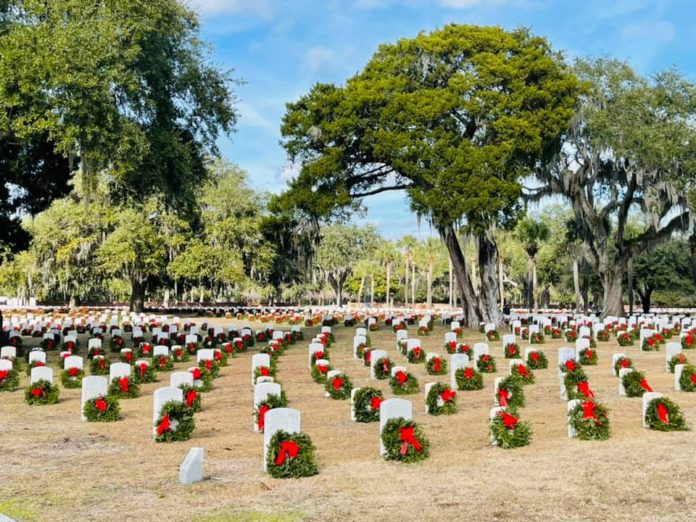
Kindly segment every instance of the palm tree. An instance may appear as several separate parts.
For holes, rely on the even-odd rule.
[[[538,309],[538,304],[536,292],[537,283],[536,256],[540,248],[540,243],[547,240],[550,234],[548,226],[543,222],[528,217],[521,220],[518,224],[516,230],[516,234],[518,239],[522,244],[529,258],[529,268],[527,305],[536,313]]]
[[[379,261],[386,269],[386,289],[385,302],[386,306],[389,306],[390,300],[390,287],[392,267],[397,258],[397,254],[395,246],[391,241],[386,240],[382,242],[377,251],[377,257]]]
[[[407,306],[408,304],[409,281],[411,282],[412,292],[412,301],[415,305],[415,265],[413,262],[414,256],[414,252],[417,241],[415,237],[411,235],[406,235],[398,241],[397,246],[400,247],[404,261],[404,283],[405,287],[404,292],[404,301]]]

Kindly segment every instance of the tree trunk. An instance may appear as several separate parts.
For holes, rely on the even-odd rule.
[[[691,275],[694,282],[696,282],[696,230],[689,236],[690,256],[690,261]]]
[[[633,288],[634,282],[634,277],[633,258],[628,260],[627,271],[628,287],[629,309],[629,315],[633,315],[634,301],[634,292]]]
[[[415,263],[413,263],[411,269],[412,267],[411,280],[411,288],[412,306],[415,307],[416,299],[416,282],[417,284],[415,270],[416,272],[416,267]]]
[[[480,294],[482,314],[482,321],[494,323],[497,327],[501,326],[502,320],[502,315],[500,312],[498,300],[498,280],[497,276],[498,250],[495,241],[492,228],[477,236],[478,244],[478,262],[481,285],[480,290]]]
[[[357,297],[357,302],[359,305],[362,301],[362,296],[364,287],[365,277],[361,277],[361,281]]]
[[[454,287],[452,263],[451,259],[448,259],[448,269],[449,281],[448,300],[448,304],[451,309],[455,305],[453,301],[453,287]]]
[[[447,249],[458,288],[461,293],[462,305],[465,326],[477,328],[481,320],[481,313],[479,304],[473,289],[469,275],[466,266],[466,260],[455,232],[453,226],[447,226],[439,230],[440,235]],[[454,306],[456,306],[456,293],[455,291]]]
[[[529,255],[528,264],[527,286],[526,305],[527,309],[531,312],[533,309],[534,292],[533,273],[533,257]]]
[[[641,299],[642,308],[644,313],[646,314],[650,312],[651,304],[651,296],[653,292],[653,288],[648,287],[642,292],[638,292]]]
[[[575,299],[575,310],[579,313],[582,309],[582,298],[580,289],[579,276],[579,268],[577,259],[573,257],[572,271],[573,269],[573,279]]]
[[[163,303],[163,305],[166,309],[167,308],[169,307],[170,297],[170,291],[168,287],[165,291]]]
[[[74,293],[70,295],[69,304],[69,309],[72,310],[76,309],[78,304],[77,298]]]
[[[371,291],[370,298],[370,304],[371,308],[373,308],[375,304],[374,299],[374,291],[375,285],[374,280],[374,276],[372,273],[370,276],[370,293]]]
[[[136,278],[131,281],[132,291],[130,301],[130,305],[129,310],[132,312],[141,313],[144,309],[145,291],[145,287],[143,283]]]
[[[538,307],[537,284],[537,271],[536,258],[532,256],[531,260],[532,274],[532,296],[533,310],[534,314],[538,314]]]
[[[428,267],[427,278],[427,304],[428,308],[432,308],[432,288],[433,270],[433,266],[431,262]]]
[[[502,312],[505,303],[504,288],[504,266],[503,261],[501,255],[498,258],[498,273],[499,295],[499,303],[500,311]]]
[[[603,307],[601,317],[604,318],[611,316],[623,317],[625,313],[623,302],[623,292],[622,281],[628,259],[616,259],[605,271],[603,279],[604,286],[603,301]]]
[[[405,260],[404,287],[404,306],[408,306],[408,296],[409,286],[410,264],[410,260],[407,256]]]
[[[390,290],[391,268],[391,264],[389,261],[386,265],[386,288],[385,303],[387,307],[389,306],[390,298]]]

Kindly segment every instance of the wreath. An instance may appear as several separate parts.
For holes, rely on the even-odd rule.
[[[161,354],[153,357],[153,362],[152,366],[154,367],[156,371],[171,371],[173,368],[173,362],[170,356]]]
[[[109,342],[110,346],[110,350],[114,353],[118,353],[123,348],[125,343],[123,338],[119,336],[112,336]]]
[[[156,429],[154,439],[157,442],[165,442],[182,441],[190,439],[195,426],[193,412],[186,406],[184,402],[175,400],[167,402],[162,406],[158,420],[156,422]]]
[[[376,322],[374,323],[370,323],[368,330],[371,331],[377,331],[379,330],[379,326]]]
[[[76,341],[72,339],[69,340],[62,343],[62,350],[65,351],[69,352],[73,354],[77,353],[78,351],[79,342]]]
[[[645,392],[652,392],[653,390],[647,382],[644,373],[636,370],[632,371],[623,376],[622,381],[627,397],[642,397]]]
[[[566,387],[567,399],[594,400],[595,395],[590,386],[586,376],[582,371],[568,372],[564,378],[564,386]]]
[[[419,385],[416,377],[409,373],[399,370],[390,378],[389,383],[393,393],[397,395],[404,395],[417,393],[419,390]]]
[[[618,358],[614,364],[614,369],[618,377],[620,369],[633,369],[634,365],[632,359],[628,357],[623,356]]]
[[[205,373],[210,375],[214,379],[218,377],[219,373],[220,366],[215,360],[210,359],[200,361],[198,365],[201,370]],[[275,375],[275,370],[271,361],[270,375]]]
[[[476,363],[478,371],[482,373],[496,373],[496,365],[494,357],[489,354],[481,354],[478,359]]]
[[[693,349],[695,346],[695,341],[692,332],[688,332],[685,336],[681,338],[681,345],[683,349]]]
[[[380,406],[384,399],[382,390],[368,387],[358,389],[353,398],[353,411],[356,422],[366,423],[379,421]]]
[[[31,370],[34,368],[41,367],[45,367],[46,365],[47,364],[42,361],[34,360],[27,366],[25,371],[27,376],[31,376]]]
[[[631,346],[635,343],[633,339],[627,332],[623,332],[617,335],[617,339],[619,346],[625,347],[626,346]]]
[[[135,376],[138,380],[139,383],[151,383],[157,380],[155,371],[153,367],[145,362],[141,362],[136,364],[134,368],[135,372]]]
[[[315,448],[309,436],[302,432],[292,434],[279,430],[274,434],[269,443],[266,464],[267,471],[273,478],[296,478],[312,476],[318,473],[315,457]]]
[[[544,335],[540,332],[536,332],[532,334],[531,333],[529,340],[531,345],[532,344],[544,344]]]
[[[426,459],[429,455],[429,442],[419,425],[414,420],[407,420],[402,417],[389,419],[382,429],[381,438],[385,451],[384,458],[387,460],[393,460],[408,463],[414,462]]]
[[[392,368],[394,366],[392,362],[387,356],[379,358],[374,365],[374,374],[377,379],[382,380],[390,378]]]
[[[110,361],[103,356],[99,356],[94,358],[90,362],[90,371],[91,375],[109,375]]]
[[[525,446],[531,442],[532,432],[530,425],[525,421],[520,421],[515,411],[499,411],[497,415],[490,421],[490,426],[491,438],[495,441],[496,445],[504,449],[510,449]]]
[[[662,335],[661,333],[654,333],[653,336],[658,344],[665,344],[665,339]]]
[[[318,359],[327,359],[327,361],[330,357],[328,351],[324,350],[326,351],[315,352],[312,354],[311,359],[311,364],[314,365]]]
[[[682,353],[678,353],[671,358],[668,363],[669,371],[670,373],[674,373],[676,365],[682,364],[686,365],[689,364],[686,355]]]
[[[316,383],[323,384],[327,382],[327,375],[328,371],[332,370],[332,366],[330,364],[322,365],[315,365],[311,368],[311,377]]]
[[[598,359],[596,350],[589,348],[584,348],[579,353],[579,361],[581,365],[586,366],[590,365],[591,366],[597,365]]]
[[[597,332],[596,339],[601,342],[605,342],[609,341],[610,337],[610,332],[606,329],[604,329]]]
[[[202,411],[202,407],[201,394],[199,390],[197,390],[195,386],[183,384],[179,387],[182,389],[183,395],[184,404],[194,413]]]
[[[263,432],[265,424],[265,415],[270,409],[286,407],[288,403],[287,398],[283,390],[280,395],[272,394],[267,395],[266,399],[255,405],[254,414],[254,420],[259,432]]]
[[[468,367],[466,368],[460,368],[455,371],[455,381],[456,381],[458,390],[467,391],[483,390],[483,378],[482,374],[472,368]]]
[[[534,384],[535,378],[533,372],[523,364],[517,364],[512,366],[511,371],[511,375],[517,378],[520,383],[524,385]]]
[[[659,343],[656,337],[657,333],[651,336],[644,339],[641,347],[643,351],[659,351]]]
[[[83,413],[87,421],[92,422],[113,422],[120,419],[120,406],[117,398],[113,396],[108,395],[104,396],[99,396],[86,401],[83,409]]]
[[[577,438],[581,440],[607,440],[610,436],[610,427],[608,415],[608,409],[603,404],[590,400],[579,402],[568,414],[568,421],[571,427],[575,430]]]
[[[51,338],[43,338],[40,344],[41,348],[46,351],[50,351],[56,349],[57,345],[55,339]]]
[[[645,420],[649,428],[660,431],[685,431],[689,429],[679,406],[668,398],[662,397],[651,400],[646,409]]]
[[[139,344],[138,349],[138,356],[141,357],[150,357],[152,354],[152,346],[150,343],[144,342]]]
[[[364,350],[366,349],[366,344],[364,343],[359,343],[355,350],[356,355],[358,358],[363,359]]]
[[[207,392],[211,391],[214,387],[213,382],[213,378],[212,374],[206,371],[202,371],[201,368],[197,367],[189,370],[193,377],[194,381],[194,385],[199,391],[203,392]]]
[[[81,388],[84,376],[84,372],[82,369],[75,367],[70,368],[66,369],[61,372],[61,383],[64,388],[68,389],[72,389]]]
[[[425,336],[429,335],[429,330],[427,326],[422,326],[418,328],[418,332],[419,336]]]
[[[578,339],[578,334],[576,330],[571,329],[565,331],[565,336],[566,342],[574,342]]]
[[[59,390],[57,386],[46,380],[41,379],[35,382],[28,387],[25,392],[25,401],[30,405],[34,405],[57,404],[59,397]]]
[[[325,388],[332,399],[343,400],[347,399],[350,397],[353,385],[350,379],[345,374],[339,374],[326,381]]]
[[[171,354],[172,360],[177,363],[182,362],[186,362],[190,359],[187,351],[180,347],[176,348],[172,349]]]
[[[134,356],[133,352],[129,350],[130,351],[121,351],[119,355],[119,360],[122,362],[129,364],[133,364]]]
[[[489,342],[497,341],[501,338],[497,330],[490,330],[486,333],[486,337]]]
[[[507,343],[504,348],[504,352],[505,358],[510,359],[518,358],[520,355],[520,348],[518,344],[514,343]]]
[[[552,339],[561,339],[562,335],[561,329],[557,327],[553,327],[551,331],[551,335]]]
[[[546,335],[551,335],[552,331],[552,326],[548,324],[543,327],[543,333]]]
[[[426,398],[426,404],[428,408],[428,413],[435,416],[442,415],[450,415],[457,412],[457,401],[456,403],[457,392],[451,389],[448,385],[440,383],[435,383],[430,389]]]
[[[528,353],[527,361],[526,362],[527,366],[533,370],[544,369],[548,368],[548,360],[543,351],[532,351]]]
[[[679,381],[681,390],[687,392],[692,392],[696,391],[696,367],[691,365],[687,365],[683,370]]]
[[[430,375],[445,375],[447,372],[447,361],[439,356],[434,356],[427,360],[425,365],[427,373]]]
[[[363,361],[363,365],[368,367],[370,366],[371,356],[371,352],[374,350],[370,348],[365,348],[363,351],[363,357],[362,355]]]
[[[109,386],[108,394],[116,397],[125,399],[138,397],[140,392],[138,380],[125,376],[121,377],[117,377],[112,380]]]
[[[19,373],[15,368],[8,370],[0,370],[0,392],[6,391],[9,392],[15,391],[19,386]]]
[[[407,358],[409,363],[423,363],[425,360],[425,353],[421,347],[417,346],[407,352]]]
[[[522,385],[516,377],[510,375],[500,380],[496,394],[496,398],[501,407],[516,409],[519,407],[524,407],[526,402]]]

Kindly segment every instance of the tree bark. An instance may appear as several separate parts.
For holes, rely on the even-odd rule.
[[[432,288],[433,270],[433,266],[431,262],[428,267],[427,278],[427,304],[428,308],[432,308]]]
[[[480,293],[482,317],[482,321],[494,323],[498,327],[502,324],[502,316],[498,304],[498,281],[497,274],[498,252],[492,229],[489,229],[477,236],[478,244],[478,265],[481,284]]]
[[[450,308],[454,306],[453,297],[453,276],[452,261],[448,257],[448,268],[449,282],[448,299],[449,299],[448,303]]]
[[[505,303],[504,288],[504,266],[503,261],[501,256],[499,254],[498,259],[498,273],[499,295],[499,303],[500,311],[502,312]]]
[[[603,299],[603,306],[601,315],[602,319],[611,316],[623,317],[625,313],[623,301],[623,293],[622,280],[626,267],[627,259],[616,259],[614,263],[606,269],[603,279],[604,286]]]
[[[526,302],[526,306],[529,311],[532,311],[533,307],[533,296],[534,292],[533,275],[533,267],[532,269],[533,260],[532,256],[529,256],[528,263],[527,288]]]
[[[416,301],[416,276],[415,271],[416,273],[416,267],[415,263],[413,263],[411,269],[412,269],[411,278],[411,296],[412,298],[411,303],[413,307],[415,307]]]
[[[580,312],[583,307],[583,302],[581,293],[580,289],[579,274],[579,268],[577,259],[573,258],[572,268],[573,272],[573,279],[575,299],[575,308],[576,312]]]
[[[629,315],[633,315],[634,301],[634,277],[633,258],[628,260],[627,270],[628,288],[629,310]]]
[[[439,229],[439,233],[447,249],[458,288],[461,294],[464,323],[467,327],[477,328],[482,318],[480,307],[472,286],[471,280],[467,271],[466,260],[455,232],[453,226],[447,226]],[[456,293],[455,291],[454,302],[454,306],[456,306]]]
[[[129,311],[138,313],[143,312],[144,308],[145,294],[145,287],[143,283],[139,279],[135,278],[131,281],[132,291],[130,300],[130,304]]]
[[[362,301],[362,296],[364,287],[365,277],[363,277],[365,276],[361,277],[361,281],[358,293],[357,299],[357,303],[360,304]]]
[[[385,303],[387,307],[389,306],[390,298],[390,290],[391,268],[391,264],[389,261],[386,265],[386,288]]]
[[[370,276],[370,293],[371,291],[370,300],[370,304],[371,308],[373,308],[375,304],[374,295],[375,284],[374,280],[374,276],[372,273]]]
[[[538,312],[538,307],[537,284],[537,269],[536,260],[535,256],[531,257],[532,277],[532,290],[531,288],[532,297],[533,311],[536,315]]]
[[[650,312],[651,304],[651,296],[653,292],[653,288],[649,287],[646,287],[643,292],[638,292],[641,299],[641,303],[643,311],[646,314]]]

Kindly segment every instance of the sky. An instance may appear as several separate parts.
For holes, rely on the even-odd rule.
[[[610,56],[626,60],[646,76],[667,68],[676,68],[693,81],[696,74],[696,0],[198,0],[187,0],[188,4],[200,14],[203,37],[212,44],[212,60],[223,69],[234,69],[234,76],[244,82],[236,91],[240,119],[234,133],[219,140],[222,155],[248,171],[250,182],[256,188],[280,193],[295,173],[280,143],[280,124],[287,102],[297,100],[317,82],[343,83],[363,68],[380,44],[416,36],[421,31],[429,32],[450,23],[496,25],[509,29],[526,25],[536,34],[547,37],[555,49],[564,52],[569,61],[578,56]],[[365,200],[368,213],[357,221],[374,223],[384,236],[393,239],[409,234],[423,237],[432,233],[427,224],[418,222],[400,192],[390,192]]]

